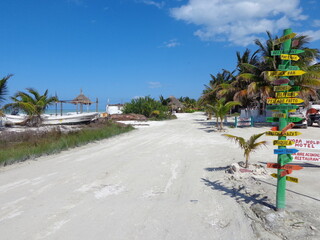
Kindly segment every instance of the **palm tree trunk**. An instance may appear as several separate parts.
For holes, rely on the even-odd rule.
[[[245,168],[248,168],[249,162],[248,164],[249,158],[248,154],[247,156],[246,154],[246,159]]]

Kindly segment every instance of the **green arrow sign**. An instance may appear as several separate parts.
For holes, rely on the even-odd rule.
[[[273,117],[267,117],[266,120],[266,122],[279,122],[279,118]]]
[[[273,50],[275,51],[271,51],[271,56],[278,56],[279,54],[279,56],[284,53],[283,52],[282,50]]]
[[[268,110],[291,110],[296,109],[300,106],[294,105],[267,105],[266,108]]]
[[[278,68],[278,70],[283,71],[295,70],[299,70],[301,69],[297,66],[293,66],[279,65]]]
[[[290,54],[298,54],[306,52],[304,50],[296,49],[291,49],[290,52]]]
[[[303,118],[295,117],[289,117],[287,118],[288,122],[299,122],[303,120]]]

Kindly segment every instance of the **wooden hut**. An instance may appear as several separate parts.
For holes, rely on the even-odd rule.
[[[178,112],[182,112],[184,108],[184,105],[176,98],[174,96],[170,96],[169,98],[170,100],[168,104],[170,106],[172,113],[173,111]]]

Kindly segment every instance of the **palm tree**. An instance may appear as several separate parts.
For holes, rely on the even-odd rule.
[[[223,122],[224,118],[230,111],[234,106],[241,105],[241,103],[236,101],[230,101],[226,103],[225,99],[223,98],[218,100],[217,100],[214,105],[207,104],[207,105],[214,113],[217,119],[217,127],[220,131],[223,130]]]
[[[6,109],[19,109],[27,113],[28,117],[24,123],[25,125],[30,126],[38,126],[40,125],[42,121],[41,114],[43,114],[47,107],[52,104],[59,100],[55,97],[48,97],[48,90],[45,91],[43,95],[40,95],[39,92],[31,88],[27,88],[28,93],[19,91],[19,92],[14,95],[11,99],[13,103],[6,104],[4,107]]]
[[[225,137],[238,143],[240,148],[243,149],[244,153],[245,160],[246,160],[245,164],[245,168],[248,168],[249,157],[251,153],[258,149],[259,148],[266,145],[266,141],[256,142],[258,138],[259,138],[266,133],[259,133],[261,134],[256,134],[251,136],[248,140],[245,140],[244,138],[228,134],[223,134]]]
[[[10,74],[8,75],[7,76],[2,78],[0,81],[0,103],[4,101],[5,99],[5,97],[4,97],[7,93],[7,80],[14,75]],[[4,115],[3,114],[1,110],[0,111],[0,116]]]

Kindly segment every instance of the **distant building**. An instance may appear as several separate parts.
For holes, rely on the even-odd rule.
[[[108,104],[106,107],[106,112],[111,115],[114,114],[122,114],[123,112],[122,113],[123,108],[123,104]]]

